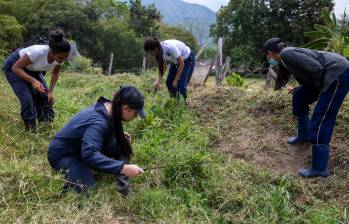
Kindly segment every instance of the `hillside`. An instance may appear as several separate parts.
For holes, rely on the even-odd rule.
[[[210,9],[204,6],[197,4],[190,3],[180,0],[142,0],[143,5],[147,5],[154,4],[160,12],[163,17],[164,22],[170,25],[180,25],[185,27],[193,33],[199,41],[208,37],[209,33],[209,28],[211,24],[215,23],[216,19],[216,13]]]
[[[348,99],[340,116],[335,138],[341,140],[334,145],[330,165],[334,175],[326,179],[303,180],[294,175],[293,170],[282,166],[286,160],[292,162],[292,155],[288,155],[290,148],[284,148],[284,139],[286,135],[293,133],[294,128],[290,114],[289,96],[285,94],[259,92],[257,86],[255,91],[249,91],[245,89],[225,88],[218,90],[209,87],[190,90],[190,104],[187,110],[168,98],[167,90],[163,89],[155,95],[149,87],[155,78],[156,73],[149,73],[141,77],[128,74],[121,74],[111,77],[74,74],[62,74],[55,90],[57,118],[54,124],[46,124],[38,126],[38,133],[34,135],[24,132],[22,122],[18,114],[18,102],[3,75],[0,74],[0,147],[0,212],[2,223],[203,223],[346,223],[348,219],[348,141],[349,133],[347,126],[349,105]],[[133,84],[142,89],[146,97],[146,109],[150,118],[145,121],[138,119],[125,127],[132,136],[135,156],[132,162],[149,169],[140,177],[132,180],[132,194],[126,199],[116,192],[112,175],[103,175],[96,172],[97,184],[87,195],[79,195],[73,192],[62,194],[61,190],[64,183],[63,176],[51,170],[46,158],[47,146],[58,130],[78,111],[94,103],[100,95],[110,98],[116,89],[122,84]],[[300,162],[309,163],[307,157]]]

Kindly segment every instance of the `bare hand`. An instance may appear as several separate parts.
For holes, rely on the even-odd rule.
[[[293,94],[295,89],[292,85],[287,85],[287,88],[286,86],[288,93],[289,94]]]
[[[51,105],[52,104],[54,103],[54,99],[53,95],[51,91],[48,91],[48,95],[47,93],[48,99],[48,101]]]
[[[32,87],[37,91],[43,94],[44,92],[45,94],[45,88],[42,83],[37,80],[34,80],[32,83]]]
[[[174,80],[173,84],[173,88],[176,89],[177,89],[178,85],[178,80]]]
[[[124,132],[124,134],[127,140],[131,143],[132,139],[131,135],[127,132]]]
[[[159,79],[160,78],[156,79],[154,83],[154,87],[155,91],[159,89],[160,88],[160,84],[161,84]]]
[[[125,175],[131,178],[134,177],[135,177],[145,172],[144,171],[142,168],[138,167],[140,166],[130,164],[130,165],[125,164],[121,172],[121,174]]]

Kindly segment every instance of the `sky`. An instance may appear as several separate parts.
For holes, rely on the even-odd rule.
[[[226,4],[230,1],[228,0],[185,0],[183,1],[204,5],[216,12],[221,6]],[[349,0],[335,0],[335,12],[337,16],[339,16],[343,14],[345,7],[347,10],[348,13],[349,11]]]

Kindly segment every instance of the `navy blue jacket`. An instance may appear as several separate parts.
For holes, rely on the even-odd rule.
[[[124,165],[125,161],[112,159],[111,157],[118,158],[118,153],[115,139],[111,124],[111,118],[108,114],[104,104],[110,101],[102,97],[101,96],[94,106],[89,107],[75,115],[56,135],[52,142],[50,143],[48,151],[48,159],[50,163],[68,156],[80,156],[82,161],[89,167],[94,170],[105,173],[114,174],[120,173]]]

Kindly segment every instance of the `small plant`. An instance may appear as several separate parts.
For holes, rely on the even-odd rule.
[[[91,73],[95,72],[92,64],[92,59],[82,56],[76,56],[78,57],[74,57],[70,62],[70,70],[74,72]]]
[[[244,81],[240,75],[236,73],[233,73],[231,76],[227,77],[227,84],[230,86],[238,87],[242,87],[244,85]]]

